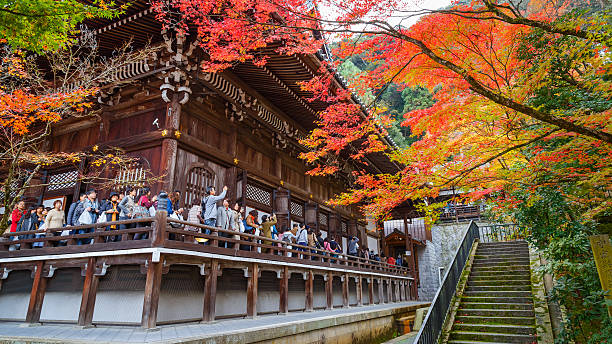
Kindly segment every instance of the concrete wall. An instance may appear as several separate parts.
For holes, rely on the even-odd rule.
[[[419,300],[432,300],[440,286],[439,280],[440,266],[446,270],[454,258],[455,251],[461,243],[470,222],[471,221],[463,221],[458,223],[448,223],[436,224],[432,226],[432,241],[427,241],[426,247],[418,247],[417,255],[418,259],[420,284],[418,290]],[[477,225],[487,225],[490,223],[482,222],[478,222]],[[443,271],[442,277],[445,275]]]

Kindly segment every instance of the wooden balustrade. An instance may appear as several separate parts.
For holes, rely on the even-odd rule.
[[[151,217],[48,229],[37,231],[30,231],[7,233],[3,234],[4,240],[0,242],[0,258],[81,252],[94,250],[119,249],[150,247],[164,247],[221,254],[225,255],[262,258],[275,261],[290,262],[318,266],[326,266],[359,271],[373,271],[402,276],[409,276],[409,269],[373,260],[296,244],[255,235],[168,218],[165,212],[159,211],[155,217]],[[136,226],[135,228],[120,229],[121,225]],[[183,229],[186,225],[196,229],[196,231]],[[207,243],[200,243],[195,239],[207,239]],[[77,233],[82,230],[88,231],[84,233]]]

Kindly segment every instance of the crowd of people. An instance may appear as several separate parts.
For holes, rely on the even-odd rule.
[[[315,253],[330,256],[333,262],[344,251],[334,235],[323,237],[321,231],[316,231],[302,223],[294,223],[288,227],[277,229],[277,216],[273,213],[259,215],[258,210],[252,209],[247,214],[244,207],[226,197],[228,189],[225,185],[219,195],[213,185],[206,188],[207,195],[190,206],[186,212],[180,205],[180,191],[173,191],[168,196],[166,211],[171,219],[223,229],[217,235],[226,238],[241,239],[240,232],[262,238],[257,240],[268,247],[261,248],[243,244],[235,249],[248,250],[257,249],[260,253],[281,254],[282,250],[276,250],[271,247],[282,247],[281,241],[294,251]],[[148,225],[144,222],[112,224],[113,222],[154,216],[158,206],[158,196],[152,194],[150,187],[129,188],[123,193],[112,192],[108,199],[98,201],[96,190],[90,190],[80,195],[79,199],[72,203],[65,214],[61,199],[53,202],[53,208],[46,208],[41,205],[27,208],[24,201],[18,202],[11,214],[10,232],[21,232],[62,228],[66,226],[80,226],[76,230],[54,231],[55,235],[62,235],[90,233],[94,230],[85,226],[96,223],[109,222],[106,230],[126,229]],[[358,238],[354,236],[348,238],[346,252],[353,261],[358,257],[400,266],[404,265],[401,258],[385,257],[365,248],[360,247]],[[211,228],[170,222],[172,225],[190,231],[211,234]],[[218,245],[227,248],[235,248],[232,240],[218,240]],[[13,236],[14,240],[46,235],[44,233]],[[211,245],[211,239],[199,237],[194,240],[202,245]],[[78,238],[76,244],[81,245],[92,243],[92,238]],[[147,239],[147,233],[135,233],[134,240]],[[121,235],[107,237],[105,241],[121,241]],[[42,242],[35,242],[31,247],[42,247]],[[65,241],[57,241],[53,245],[66,245]],[[19,245],[12,245],[11,250],[19,249]],[[312,256],[297,253],[302,257]]]

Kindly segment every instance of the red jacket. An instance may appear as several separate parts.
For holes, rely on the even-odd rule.
[[[394,265],[396,265],[396,261],[393,257],[389,257],[387,260],[387,264]]]
[[[18,208],[15,208],[12,213],[11,216],[11,223],[10,232],[16,232],[16,229],[19,221],[22,216],[25,212],[25,211],[20,212]]]

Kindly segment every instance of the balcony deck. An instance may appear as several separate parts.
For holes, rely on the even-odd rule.
[[[0,244],[0,306],[27,306],[27,310],[19,310],[13,314],[0,314],[0,319],[38,324],[42,319],[49,322],[67,322],[87,326],[98,323],[140,325],[145,328],[154,328],[159,323],[177,323],[197,320],[207,322],[230,317],[251,317],[264,314],[314,310],[386,302],[398,302],[417,298],[415,280],[407,269],[357,257],[348,256],[256,236],[167,218],[165,212],[161,211],[155,217],[29,232],[8,233]],[[48,307],[61,305],[63,299],[70,298],[72,310],[59,319],[54,319]],[[188,305],[192,312],[176,311],[159,304],[188,303],[196,295],[198,305]],[[112,298],[108,299],[108,293],[125,302],[125,313],[113,318]],[[111,224],[118,227],[123,224],[138,226],[130,229],[110,229]],[[17,277],[22,279],[23,290],[15,287]],[[31,281],[24,275],[18,271],[30,271]],[[195,240],[207,239],[207,245]],[[191,231],[179,226],[192,226]],[[44,296],[48,284],[50,293]],[[141,307],[142,313],[132,311]],[[95,299],[100,290],[103,296]],[[89,233],[72,234],[85,230]],[[207,229],[211,234],[200,233]]]

